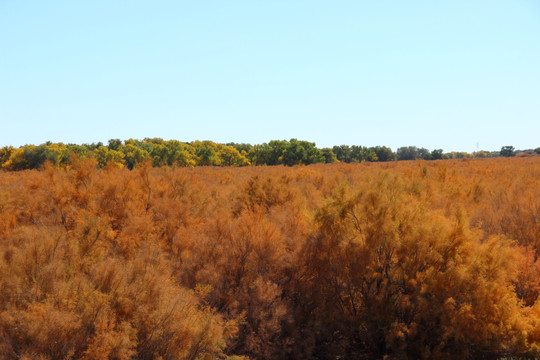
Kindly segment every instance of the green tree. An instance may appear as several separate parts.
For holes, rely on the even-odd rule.
[[[432,160],[432,156],[428,149],[424,148],[418,148],[417,151],[417,157],[422,159],[425,160]]]
[[[284,165],[290,166],[299,164],[303,164],[307,165],[309,164],[323,162],[324,158],[320,150],[316,148],[315,143],[304,141],[300,141],[293,138],[287,143],[283,152],[282,159]]]
[[[175,140],[171,140],[164,143],[166,147],[166,161],[168,165],[176,164],[180,166],[195,166],[196,163],[195,148],[189,144],[185,143]]]
[[[44,164],[46,160],[49,160],[55,164],[59,161],[56,153],[51,153],[47,151],[47,146],[43,145],[37,146],[29,145],[24,147],[24,156],[27,162],[29,169],[38,169]]]
[[[72,144],[67,144],[66,147],[67,147],[68,157],[67,159],[62,158],[62,162],[68,164],[70,160],[69,159],[69,158],[72,153],[76,154],[79,158],[85,158],[89,156],[89,149],[86,147],[82,145]]]
[[[377,147],[369,148],[376,154],[378,161],[392,161],[396,160],[396,156],[394,152],[388,147],[384,146],[375,146]]]
[[[220,159],[217,155],[216,151],[213,147],[209,146],[202,146],[196,148],[195,153],[198,158],[198,165],[205,166],[220,165]]]
[[[334,146],[332,149],[336,156],[338,160],[342,162],[349,163],[352,161],[352,157],[351,148],[347,145],[341,145],[339,146]]]
[[[150,154],[143,149],[132,144],[127,144],[119,148],[119,151],[124,154],[124,160],[126,165],[130,170],[134,168],[137,164],[142,162],[150,158]]]
[[[406,147],[401,147],[397,149],[396,154],[397,160],[414,160],[418,158],[419,157],[418,152],[418,148],[415,146],[408,146]]]
[[[268,153],[266,165],[276,165],[283,164],[283,155],[285,151],[288,146],[288,142],[285,140],[272,140],[267,144],[268,148]]]
[[[247,154],[247,157],[252,165],[268,165],[270,156],[270,147],[265,143],[263,144],[259,144],[255,145],[251,148]]]
[[[54,144],[49,142],[49,145],[45,144],[37,146],[31,145],[27,145],[22,148],[23,152],[22,156],[24,157],[25,161],[25,168],[30,169],[37,169],[41,168],[46,161],[50,161],[53,165],[57,165],[61,162],[63,158],[67,160],[69,153],[67,147],[61,143]],[[22,164],[21,162],[18,164]]]
[[[339,161],[338,160],[335,153],[333,152],[331,148],[324,148],[322,149],[321,150],[321,154],[324,159],[324,162],[327,163],[333,163],[337,161]]]
[[[507,157],[511,157],[515,155],[515,150],[513,146],[504,146],[501,148],[500,155],[500,156]]]
[[[125,140],[124,143],[126,145],[130,144],[138,147],[144,150],[150,154],[152,153],[153,144],[144,140],[142,141],[134,139],[127,139],[129,140]]]
[[[226,166],[245,166],[250,165],[250,161],[234,147],[225,145],[217,144],[218,152],[218,157],[219,155],[221,165]]]
[[[9,159],[14,149],[12,146],[7,146],[0,148],[0,168],[3,168],[4,166],[3,164],[7,162]]]
[[[24,148],[20,147],[10,152],[9,159],[2,164],[3,169],[14,171],[28,169],[29,165],[24,153]]]
[[[352,145],[351,148],[351,158],[352,162],[359,162],[366,161],[367,159],[367,154],[364,147],[362,146]]]
[[[443,158],[443,150],[441,149],[434,149],[431,153],[431,159],[434,160],[439,160]]]
[[[115,150],[111,150],[105,146],[101,146],[94,150],[93,154],[95,158],[98,163],[99,167],[103,168],[110,163],[114,166],[119,167],[123,167],[124,163],[124,153]]]
[[[118,139],[110,139],[108,142],[108,147],[110,150],[114,150],[118,151],[122,145],[122,140]]]
[[[481,150],[481,151],[474,152],[473,154],[474,158],[484,158],[489,157],[489,154],[485,151]]]

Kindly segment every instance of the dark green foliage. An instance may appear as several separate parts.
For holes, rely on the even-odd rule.
[[[200,164],[204,166],[216,165],[219,163],[219,159],[216,154],[215,150],[213,148],[204,146],[205,147],[200,147],[196,149],[196,154],[200,159]]]
[[[515,155],[515,150],[513,146],[504,146],[501,148],[500,155],[506,157],[510,157]]]
[[[47,162],[58,168],[71,166],[74,160],[92,157],[96,159],[99,167],[104,167],[110,163],[116,167],[126,167],[130,170],[136,168],[138,164],[148,161],[155,166],[180,166],[184,167],[203,166],[215,166],[282,165],[289,166],[339,162],[348,163],[375,162],[383,162],[399,160],[430,160],[496,157],[501,156],[508,157],[540,154],[540,148],[526,151],[515,150],[513,146],[504,146],[500,152],[491,152],[481,151],[471,154],[464,152],[443,153],[442,149],[430,150],[413,146],[401,147],[394,153],[389,147],[383,146],[368,147],[357,145],[343,145],[319,149],[314,142],[295,139],[285,140],[272,140],[267,143],[253,145],[244,143],[234,143],[220,144],[209,141],[196,141],[189,143],[173,140],[166,140],[159,138],[144,138],[143,140],[131,139],[123,141],[119,139],[109,139],[107,147],[101,142],[81,145],[47,142],[40,145],[27,145],[17,148],[6,146],[0,149],[0,169],[11,171],[30,169],[40,169]]]
[[[418,148],[415,146],[409,146],[407,147],[402,147],[398,148],[396,152],[397,160],[414,160],[418,158],[419,157],[418,152]]]
[[[324,148],[322,149],[321,150],[321,155],[323,156],[325,164],[326,163],[330,163],[337,162],[338,160],[332,149],[328,148]]]
[[[339,146],[335,146],[333,147],[333,151],[335,154],[338,160],[342,162],[348,163],[352,162],[352,158],[351,149],[348,145],[343,145]]]
[[[434,160],[438,160],[443,159],[443,150],[441,149],[436,149],[431,152],[431,159]]]
[[[110,150],[114,150],[118,151],[122,145],[122,140],[118,139],[110,139],[108,142],[108,147]]]
[[[396,160],[396,156],[394,152],[388,147],[384,146],[377,146],[372,148],[375,153],[377,157],[378,161],[392,161]]]
[[[299,141],[296,139],[291,139],[290,142],[285,145],[283,156],[283,164],[290,166],[300,164],[310,165],[308,164],[323,162],[324,158],[320,150],[315,147],[315,143],[304,141]]]

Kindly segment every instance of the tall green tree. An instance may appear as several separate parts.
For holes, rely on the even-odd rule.
[[[198,158],[198,165],[205,166],[207,166],[220,165],[221,163],[220,159],[216,152],[215,148],[212,147],[207,145],[208,146],[203,146],[197,147],[195,153]]]
[[[100,146],[100,147],[94,150],[93,154],[100,168],[106,167],[109,163],[113,166],[118,167],[124,167],[124,153],[114,150],[110,150],[109,148],[104,146]]]
[[[132,144],[129,144],[122,146],[118,149],[124,154],[124,159],[126,166],[130,169],[135,168],[137,164],[142,162],[150,158],[150,154],[143,149]]]
[[[122,140],[118,139],[110,139],[108,142],[108,147],[110,150],[114,150],[118,151],[122,145]]]
[[[500,154],[501,156],[506,157],[510,157],[515,155],[515,148],[512,146],[503,146],[501,149]]]
[[[378,161],[392,161],[396,160],[396,156],[394,152],[388,147],[384,146],[376,146],[372,148],[369,148],[376,154]]]
[[[324,159],[324,162],[327,163],[333,163],[338,161],[338,160],[335,153],[333,152],[331,148],[322,148],[321,150],[321,154]]]
[[[350,146],[346,145],[341,145],[339,146],[334,146],[332,149],[336,156],[338,160],[342,162],[349,163],[352,161],[352,155]]]
[[[431,159],[434,160],[438,160],[443,158],[443,150],[441,149],[436,149],[431,152]]]
[[[405,147],[401,147],[397,149],[396,154],[397,160],[414,160],[418,158],[419,156],[418,152],[418,148],[415,146],[407,146]]]

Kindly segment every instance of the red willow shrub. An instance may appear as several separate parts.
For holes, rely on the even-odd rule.
[[[72,167],[60,171],[50,166],[40,171],[0,172],[0,359],[164,359],[247,358],[260,359],[304,358],[323,359],[348,358],[480,358],[529,357],[539,356],[540,330],[540,266],[537,259],[540,243],[540,158],[525,158],[367,164],[333,164],[292,167],[204,168],[153,167],[148,163],[140,164],[132,171],[111,166],[98,170],[95,160],[71,158]]]

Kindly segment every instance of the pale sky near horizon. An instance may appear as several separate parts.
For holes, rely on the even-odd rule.
[[[446,1],[316,1],[312,0],[222,1],[29,1],[0,0],[0,146],[38,144],[46,142],[85,143],[130,138],[159,137],[167,139],[257,143],[294,138],[316,142],[318,147],[346,144],[370,146],[385,145],[395,149],[407,145],[452,151],[498,150],[506,144],[521,149],[540,147],[540,2],[536,0]]]

